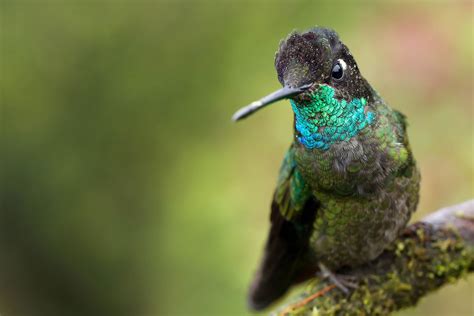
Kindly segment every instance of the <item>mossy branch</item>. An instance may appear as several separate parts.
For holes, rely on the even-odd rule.
[[[419,299],[428,293],[446,284],[451,283],[465,276],[474,270],[474,199],[463,203],[442,209],[428,216],[421,221],[409,226],[403,234],[375,260],[367,265],[353,269],[337,272],[355,278],[358,287],[348,295],[333,286],[330,281],[319,278],[315,278],[308,287],[307,291],[298,297],[294,303],[284,306],[274,313],[277,315],[384,315],[403,308],[415,305]]]

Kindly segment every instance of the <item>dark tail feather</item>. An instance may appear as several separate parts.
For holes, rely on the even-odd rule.
[[[254,310],[261,310],[265,308],[276,300],[283,296],[292,285],[306,280],[315,272],[313,265],[309,264],[305,259],[308,249],[309,236],[317,207],[317,203],[313,199],[309,199],[297,220],[291,222],[286,220],[280,213],[279,205],[275,202],[272,203],[271,222],[271,229],[265,249],[263,260],[251,286],[248,301],[249,307]]]
[[[248,304],[250,308],[257,311],[265,308],[276,300],[283,296],[292,284],[294,267],[297,258],[287,252],[281,251],[276,258],[274,252],[270,257],[267,253],[264,258],[261,266],[255,277],[250,289],[248,300]]]
[[[293,223],[288,221],[281,215],[277,204],[273,203],[272,208],[271,221],[272,223],[269,237],[265,249],[263,260],[251,286],[248,301],[249,307],[255,310],[259,310],[263,309],[279,298],[284,295],[293,282],[296,268],[300,257],[307,244],[302,240]]]

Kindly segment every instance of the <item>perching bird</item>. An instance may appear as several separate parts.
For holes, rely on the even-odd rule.
[[[233,120],[239,120],[278,100],[289,99],[294,115],[294,134],[293,141],[283,161],[271,207],[271,226],[262,262],[251,287],[249,295],[249,306],[256,310],[263,309],[280,297],[293,285],[314,276],[315,271],[325,270],[334,272],[343,267],[352,267],[366,263],[375,258],[396,238],[406,225],[418,202],[420,176],[408,141],[405,116],[388,105],[362,76],[352,54],[333,30],[318,27],[303,33],[292,33],[281,43],[275,59],[275,66],[283,88],[234,113]]]

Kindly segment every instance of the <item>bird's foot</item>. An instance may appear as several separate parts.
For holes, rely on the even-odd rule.
[[[353,276],[352,276],[336,274],[329,270],[323,263],[318,263],[319,266],[322,278],[327,279],[328,279],[338,288],[344,293],[347,295],[350,292],[348,288],[356,289],[359,286],[355,283],[352,283],[357,279]]]

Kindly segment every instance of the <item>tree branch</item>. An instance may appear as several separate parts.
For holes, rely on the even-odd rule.
[[[445,284],[452,283],[474,271],[474,199],[463,203],[442,209],[426,217],[421,221],[407,227],[406,231],[376,259],[368,264],[357,268],[337,272],[342,274],[352,276],[357,280],[358,288],[346,295],[332,285],[330,281],[316,278],[312,281],[307,292],[302,294],[294,303],[284,306],[274,313],[277,315],[385,315],[391,312],[410,306],[414,306],[421,297]]]

